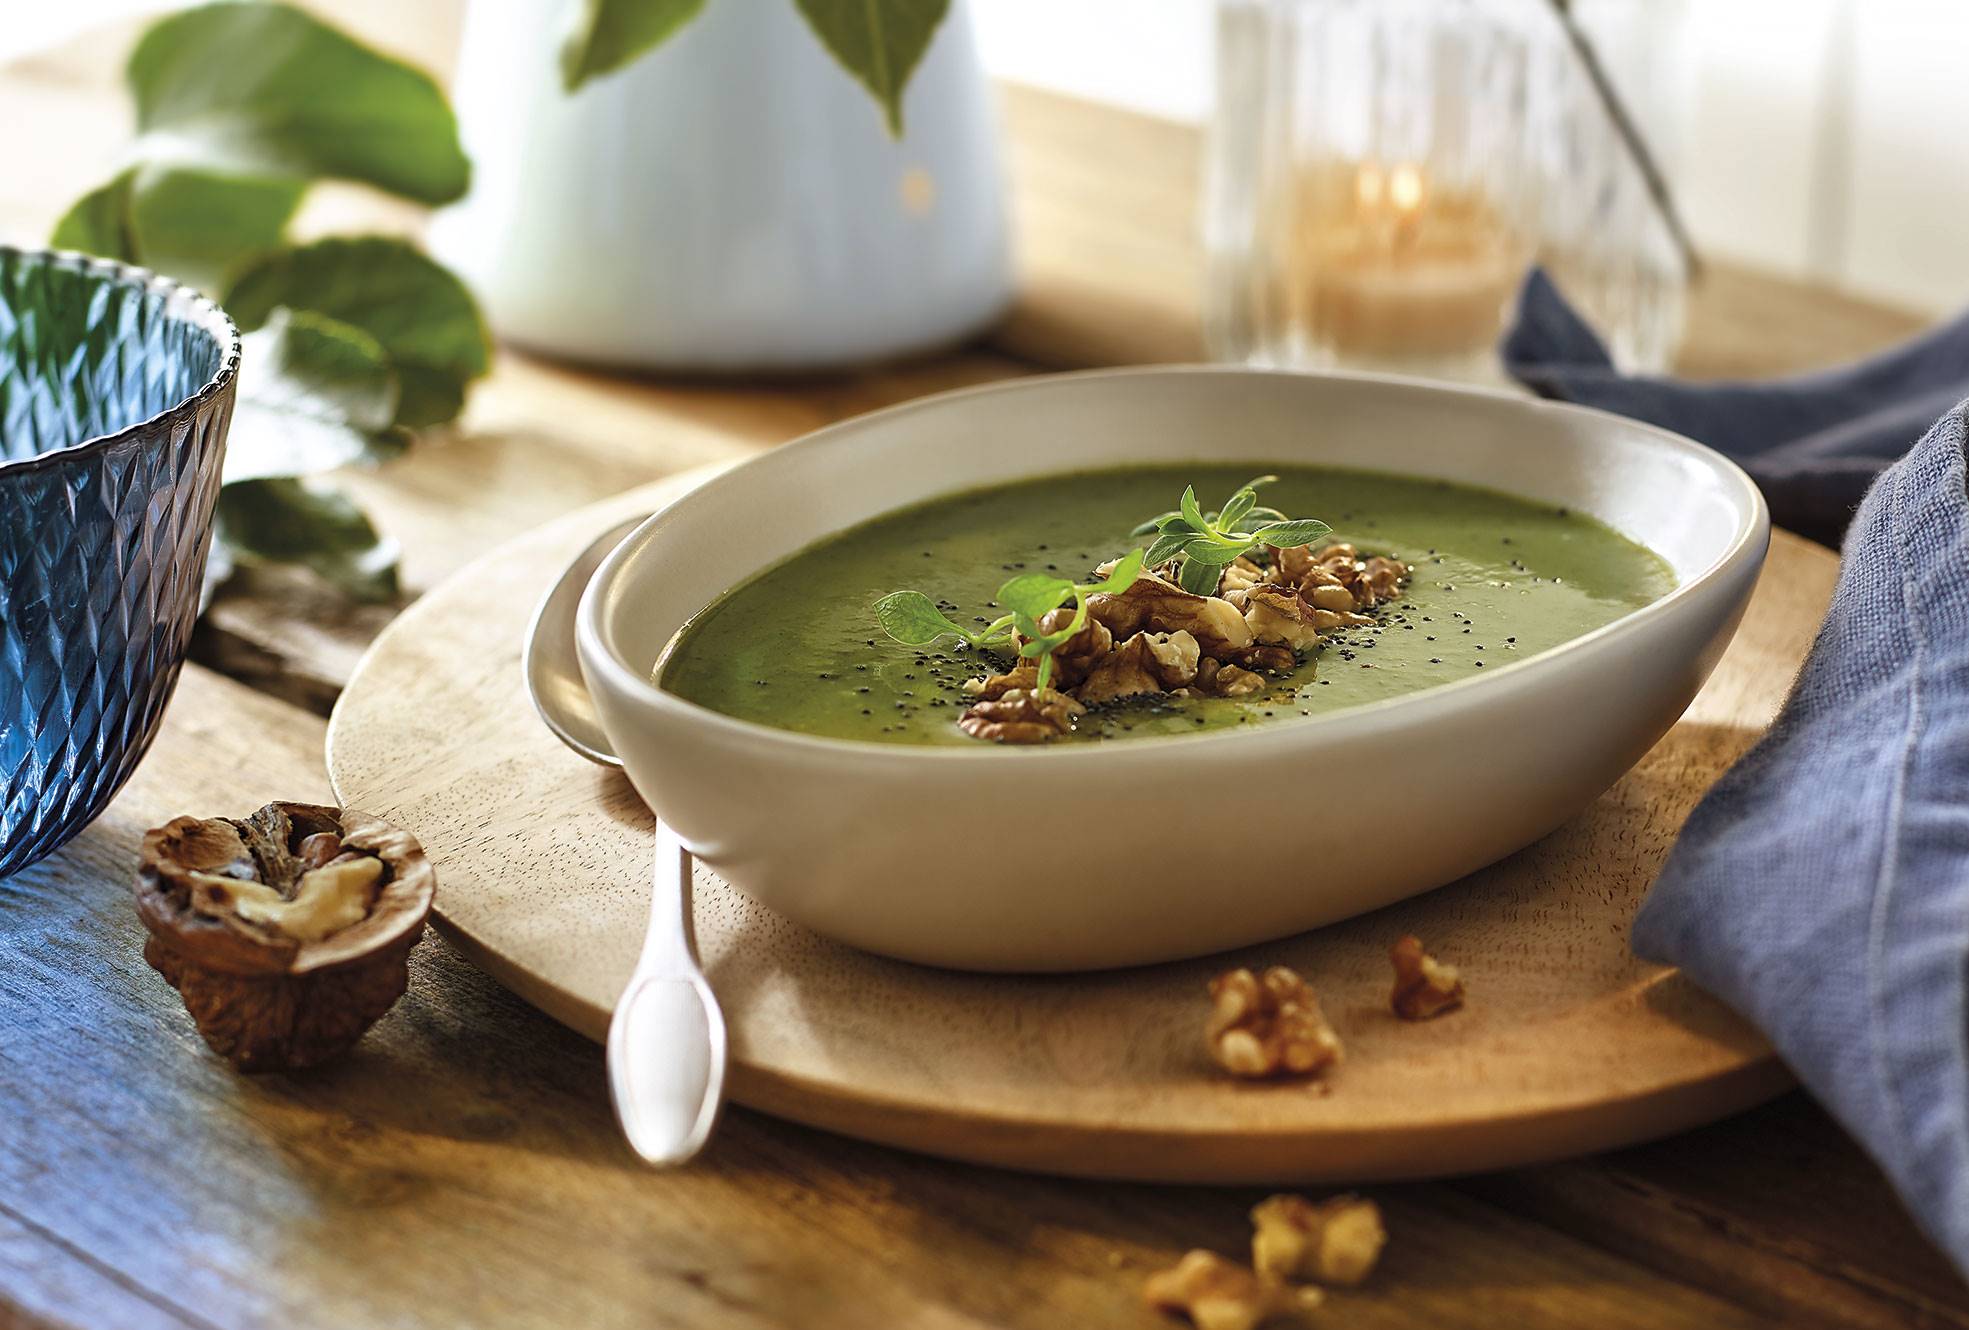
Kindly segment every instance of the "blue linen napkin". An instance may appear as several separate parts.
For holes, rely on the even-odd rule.
[[[1506,370],[1539,395],[1601,408],[1654,423],[1697,439],[1733,457],[1762,487],[1777,525],[1835,547],[1867,487],[1946,411],[1969,395],[1969,313],[1869,360],[1842,367],[1763,382],[1694,383],[1619,373],[1601,342],[1542,270],[1534,269],[1521,290],[1515,319],[1501,347]]]
[[[1704,797],[1634,922],[1633,945],[1640,956],[1674,965],[1758,1025],[1809,1089],[1873,1155],[1928,1233],[1969,1276],[1969,492],[1965,492],[1965,434],[1969,432],[1969,389],[1969,319],[1855,367],[1764,385],[1701,385],[1619,377],[1578,338],[1598,343],[1542,277],[1532,280],[1506,354],[1528,384],[1677,428],[1736,456],[1765,485],[1780,523],[1802,512],[1831,521],[1874,470],[1880,472],[1852,520],[1832,609],[1772,730]],[[1911,418],[1946,411],[1909,451]],[[1553,349],[1568,353],[1561,363],[1528,358]]]

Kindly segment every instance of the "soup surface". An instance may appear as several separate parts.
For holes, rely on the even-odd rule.
[[[929,648],[905,646],[880,632],[870,606],[889,591],[915,588],[942,602],[955,622],[983,624],[998,614],[991,597],[1009,577],[1031,570],[1084,580],[1098,564],[1146,541],[1128,534],[1138,523],[1168,509],[1187,484],[1214,503],[1260,472],[1277,474],[1262,500],[1296,516],[1322,518],[1363,551],[1406,559],[1414,573],[1403,597],[1379,608],[1377,624],[1323,634],[1320,648],[1257,694],[1241,698],[1141,696],[1090,709],[1067,742],[1181,735],[1259,724],[1291,723],[1501,668],[1596,629],[1672,590],[1674,575],[1660,558],[1591,518],[1479,488],[1361,471],[1252,464],[1159,466],[1058,476],[953,495],[886,515],[809,547],[729,591],[686,626],[657,667],[660,685],[702,706],[755,723],[835,738],[919,745],[979,746],[955,724],[967,701],[962,683],[1010,664],[1010,654],[981,651],[948,638]]]

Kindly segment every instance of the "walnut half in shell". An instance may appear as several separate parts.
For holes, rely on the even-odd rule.
[[[408,952],[422,935],[435,887],[434,872],[412,836],[372,815],[317,805],[275,802],[244,819],[180,817],[144,835],[136,894],[137,911],[149,934],[145,960],[178,990],[207,1044],[244,1072],[284,1070],[312,1066],[350,1047],[406,991]]]

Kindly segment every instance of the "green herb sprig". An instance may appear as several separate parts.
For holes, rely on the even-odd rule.
[[[1197,595],[1214,594],[1223,567],[1260,546],[1281,549],[1300,547],[1331,533],[1330,525],[1316,519],[1291,519],[1277,509],[1258,505],[1258,487],[1277,481],[1274,475],[1259,476],[1238,489],[1219,512],[1207,514],[1200,509],[1193,487],[1186,487],[1179,508],[1146,521],[1130,533],[1136,536],[1155,534],[1143,561],[1150,568],[1180,557],[1179,585]]]
[[[1096,583],[1080,584],[1041,573],[1025,573],[1002,584],[996,595],[996,603],[1009,612],[979,629],[968,629],[950,620],[926,594],[911,590],[893,592],[874,603],[876,617],[885,634],[906,646],[926,646],[946,636],[956,636],[975,648],[1015,647],[1022,658],[1038,660],[1037,689],[1048,688],[1054,669],[1054,653],[1087,626],[1089,597],[1098,594],[1117,594],[1128,589],[1141,575],[1146,552],[1138,547],[1121,558],[1107,577]],[[1071,599],[1075,610],[1066,625],[1050,633],[1043,631],[1039,621]]]

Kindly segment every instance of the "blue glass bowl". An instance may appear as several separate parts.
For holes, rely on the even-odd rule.
[[[235,389],[240,337],[231,320],[210,300],[178,284],[126,265],[74,255],[0,247],[0,879],[62,845],[99,813],[144,756],[173,689],[195,619]]]

